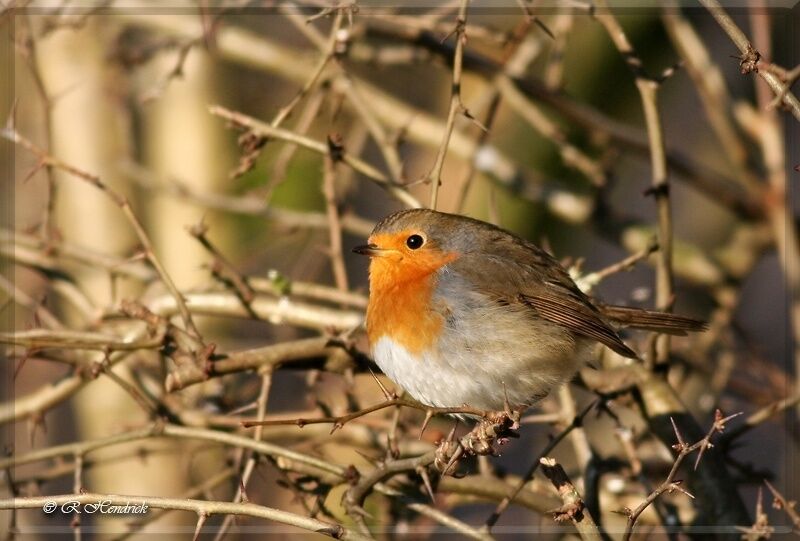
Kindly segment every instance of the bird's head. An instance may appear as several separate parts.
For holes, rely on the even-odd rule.
[[[465,218],[423,209],[414,209],[395,213],[383,219],[374,229],[368,240],[368,244],[356,247],[353,252],[371,257],[370,270],[371,287],[378,288],[425,278],[459,257],[464,253],[463,232],[458,224],[472,221]]]

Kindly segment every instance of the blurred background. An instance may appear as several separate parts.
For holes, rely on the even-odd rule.
[[[382,217],[409,204],[370,178],[370,170],[425,205],[450,106],[459,2],[403,8],[362,2],[333,9],[313,2],[142,4],[16,2],[0,14],[0,102],[3,211],[1,304],[3,331],[62,330],[130,337],[143,334],[122,301],[134,301],[186,330],[172,295],[147,255],[154,254],[178,290],[192,294],[189,304],[202,340],[221,354],[347,331],[357,351],[368,350],[358,325],[367,291],[366,261],[350,252]],[[715,409],[748,415],[773,405],[774,414],[731,443],[727,466],[752,517],[763,478],[791,499],[798,496],[797,366],[791,318],[796,250],[798,123],[756,74],[741,74],[737,48],[705,8],[665,5],[611,10],[647,74],[660,78],[658,105],[666,148],[674,245],[674,311],[711,321],[707,335],[673,339],[667,379],[698,424],[707,430]],[[588,5],[474,2],[469,4],[459,110],[443,164],[437,209],[486,219],[545,246],[580,277],[643,251],[658,233],[646,121],[633,70]],[[161,417],[166,422],[255,437],[237,423],[242,418],[292,418],[344,413],[383,400],[371,374],[343,351],[285,369],[237,372],[169,390],[164,381],[181,361],[159,346],[114,353],[76,346],[73,334],[52,346],[6,339],[3,417],[8,453],[17,454],[134,431]],[[272,456],[256,460],[244,449],[203,440],[153,437],[99,449],[74,462],[74,455],[6,470],[3,497],[90,492],[241,501],[241,486],[251,502],[352,524],[340,502],[346,483],[312,488]],[[602,476],[599,487],[605,525],[623,527],[626,518],[611,511],[638,504],[664,477],[671,462],[666,447],[650,434],[633,398],[624,395],[612,404],[616,417],[592,414],[585,422],[583,444],[567,441],[555,453],[579,487],[585,489],[587,448],[596,456],[624,463]],[[391,410],[350,423],[331,436],[328,426],[266,426],[257,438],[367,471],[396,437],[402,457],[423,453],[453,422],[437,417],[423,439],[417,439],[422,413]],[[729,9],[766,64],[795,68],[798,63],[798,8]],[[464,474],[522,475],[556,427],[532,422],[495,458],[463,463]],[[112,537],[195,532],[194,513],[174,512],[144,517],[81,517],[80,529]],[[608,276],[592,292],[605,301],[645,307],[656,306],[654,254],[629,270]],[[435,522],[373,496],[367,503],[374,524],[419,538],[444,535]],[[3,515],[5,522],[33,536],[75,535],[71,515],[47,516],[36,509]],[[498,501],[452,490],[438,498],[439,508],[475,527],[483,523]],[[571,420],[568,405],[579,410],[595,398],[591,373],[530,411]],[[561,538],[549,514],[512,505],[494,531],[522,538],[535,529]],[[263,536],[269,522],[213,516],[202,538]],[[624,426],[633,432],[645,475],[633,473],[618,438],[608,435]],[[696,517],[688,497],[665,496],[685,525]],[[324,157],[332,146],[368,165],[360,170]],[[283,304],[304,295],[312,314],[305,320]],[[765,504],[770,524],[785,529],[791,518]],[[138,234],[116,197],[126,198],[142,232]],[[625,336],[643,352],[651,338],[635,333]],[[620,363],[606,352],[598,366],[611,371]],[[640,519],[652,529],[664,520],[654,513]],[[530,490],[556,494],[541,478]],[[247,309],[248,293],[267,303]],[[273,132],[253,130],[252,120]]]

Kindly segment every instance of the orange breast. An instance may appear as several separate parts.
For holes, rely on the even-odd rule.
[[[367,328],[370,344],[374,344],[383,336],[387,336],[413,354],[418,354],[435,346],[442,331],[444,321],[440,311],[431,306],[432,298],[437,279],[435,271],[456,258],[454,254],[440,254],[436,256],[428,256],[425,260],[406,258],[400,261],[387,258],[373,258],[370,265],[370,299],[367,311]]]
[[[383,336],[387,336],[413,354],[418,354],[434,346],[442,330],[443,320],[439,314],[431,310],[430,304],[435,280],[431,275],[422,279],[399,284],[395,287],[375,291],[372,287],[367,312],[367,327],[370,344],[374,344]]]

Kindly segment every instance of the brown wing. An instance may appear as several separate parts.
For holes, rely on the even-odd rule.
[[[610,326],[593,306],[576,297],[562,291],[558,293],[543,291],[532,295],[520,295],[520,300],[531,308],[542,318],[567,328],[576,333],[595,340],[607,346],[621,355],[631,358],[638,358],[637,354],[622,341],[615,330]]]
[[[575,333],[598,341],[621,355],[631,358],[638,358],[637,354],[622,341],[613,327],[587,296],[578,288],[557,260],[535,245],[506,233],[493,230],[491,242],[455,261],[452,266],[479,290],[510,303],[520,303],[534,311],[541,318],[563,327]]]

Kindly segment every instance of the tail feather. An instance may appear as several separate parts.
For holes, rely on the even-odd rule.
[[[689,332],[701,332],[707,330],[708,326],[704,321],[684,316],[663,312],[630,307],[609,305],[601,305],[600,309],[603,314],[614,322],[623,326],[681,336]]]

